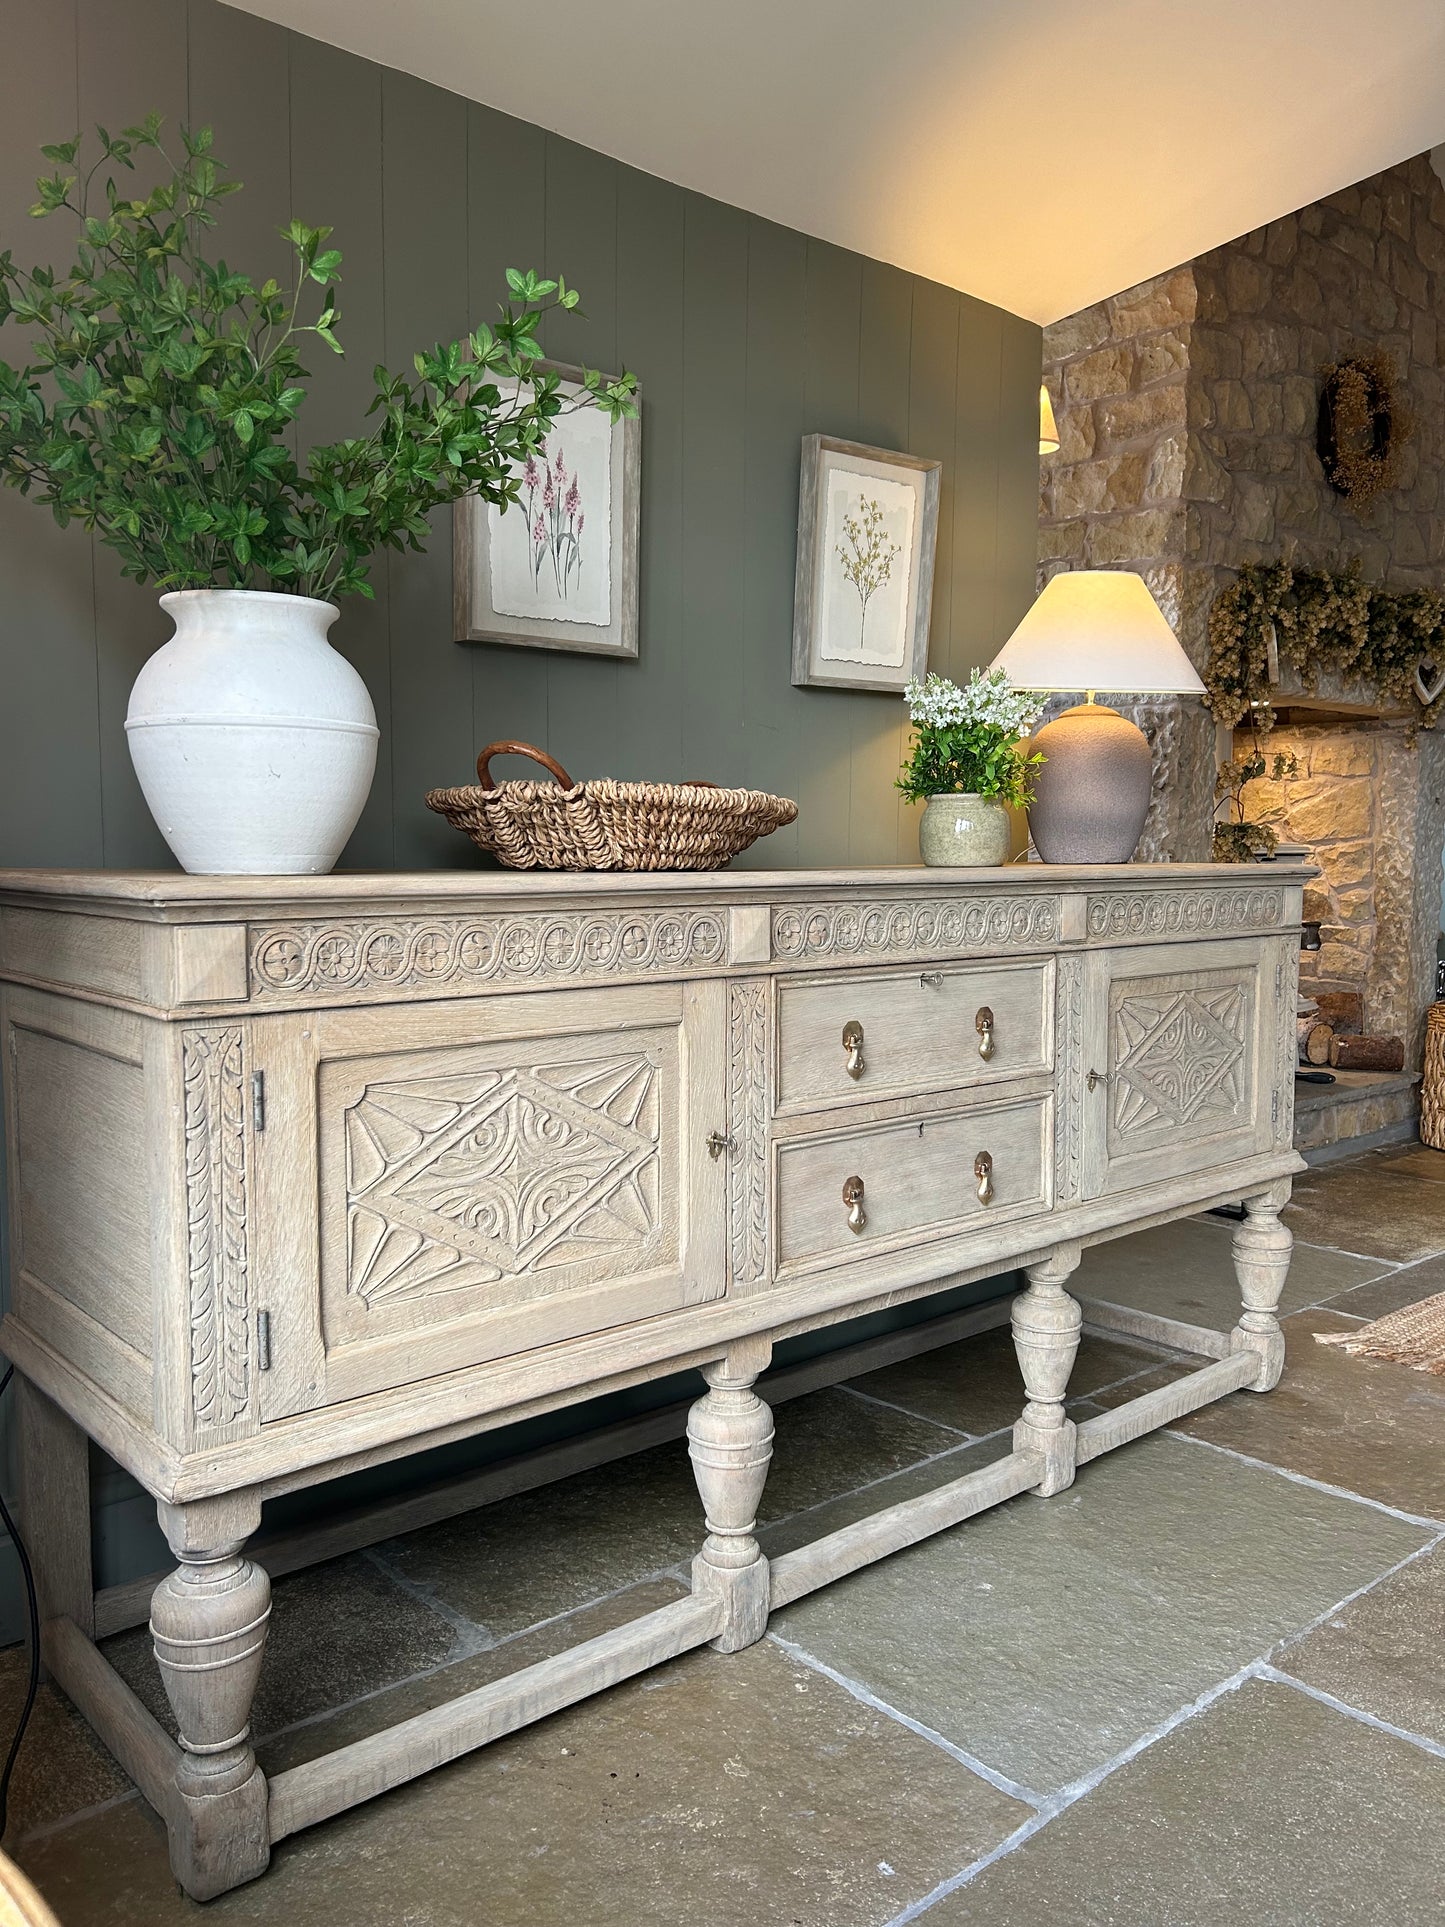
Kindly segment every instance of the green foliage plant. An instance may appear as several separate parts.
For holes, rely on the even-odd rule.
[[[542,360],[538,325],[550,310],[576,311],[579,294],[562,280],[509,269],[509,302],[495,325],[414,356],[415,379],[375,368],[370,434],[295,453],[297,415],[307,394],[303,342],[341,354],[336,286],[342,254],[327,245],[332,230],[292,220],[282,231],[295,256],[289,285],[251,279],[201,250],[222,201],[241,187],[212,155],[210,129],[182,130],[176,158],[163,147],[159,114],[114,136],[99,128],[100,155],[81,171],[81,137],[41,149],[57,171],[39,180],[35,217],[71,216],[78,230],[71,267],[18,269],[10,251],[0,254],[0,326],[14,322],[27,338],[25,366],[0,360],[0,478],[49,507],[61,526],[77,520],[121,556],[124,575],[165,588],[262,588],[320,598],[371,593],[367,562],[380,549],[423,549],[431,511],[471,492],[502,507],[515,501],[526,456],[543,447],[551,424],[572,403]],[[613,420],[636,412],[633,377],[610,382],[588,369],[579,403],[601,406]],[[124,179],[143,155],[162,178],[147,194]]]
[[[1022,807],[1032,801],[1031,777],[1045,759],[1019,742],[1041,715],[1041,706],[1032,694],[1015,689],[1002,668],[984,674],[975,668],[965,689],[939,674],[929,674],[924,682],[909,681],[905,694],[914,728],[909,754],[896,786],[912,802],[943,794],[975,794]]]

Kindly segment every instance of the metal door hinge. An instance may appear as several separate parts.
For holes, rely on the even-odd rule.
[[[257,1070],[252,1073],[251,1082],[253,1128],[257,1133],[265,1131],[266,1118],[265,1070]]]
[[[260,1309],[256,1317],[258,1368],[261,1372],[270,1371],[272,1360],[271,1333],[271,1317],[268,1309]]]

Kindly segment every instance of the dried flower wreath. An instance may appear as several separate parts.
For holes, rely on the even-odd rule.
[[[1321,369],[1321,389],[1317,419],[1316,446],[1327,481],[1335,491],[1357,507],[1366,505],[1398,481],[1400,448],[1411,432],[1413,421],[1397,400],[1395,364],[1389,355],[1375,349],[1353,353]]]

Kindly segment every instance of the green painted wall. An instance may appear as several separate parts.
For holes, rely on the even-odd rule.
[[[916,814],[892,790],[904,736],[903,704],[890,697],[791,688],[790,641],[800,437],[819,430],[944,461],[931,665],[955,675],[989,659],[1031,600],[1036,555],[1038,328],[986,304],[652,178],[532,126],[207,0],[0,0],[0,244],[23,261],[60,257],[61,226],[27,220],[40,144],[101,122],[115,129],[150,110],[214,126],[216,151],[247,189],[228,204],[216,251],[249,272],[285,272],[278,226],[292,214],[332,225],[343,256],[343,363],[321,355],[305,428],[319,439],[355,432],[375,361],[406,367],[414,350],[492,317],[508,265],[561,270],[583,290],[586,320],[560,319],[547,344],[558,358],[636,370],[644,387],[641,655],[635,664],[452,642],[449,528],[441,519],[430,554],[378,563],[376,604],[350,604],[332,637],[367,677],[384,735],[376,782],[344,867],[456,867],[480,859],[420,799],[430,785],[466,781],[478,747],[497,736],[537,740],[577,775],[700,776],[796,796],[801,818],[745,860],[785,865],[917,861]],[[0,493],[0,865],[171,867],[131,771],[121,724],[132,678],[168,629],[149,592],[122,581],[111,553],[7,491]],[[113,1520],[100,1534],[112,1576],[148,1552]],[[104,1489],[132,1516],[114,1479]]]

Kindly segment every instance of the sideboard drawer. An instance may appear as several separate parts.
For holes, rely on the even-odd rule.
[[[779,1112],[786,1114],[927,1091],[976,1086],[1049,1070],[1053,1060],[1051,1009],[1052,964],[1046,962],[1011,964],[918,966],[875,974],[852,974],[781,986],[778,999]]]
[[[778,1272],[827,1260],[836,1262],[1044,1210],[1050,1202],[1052,1102],[1040,1097],[782,1142],[777,1151]],[[989,1202],[980,1200],[979,1158],[988,1159]],[[861,1180],[861,1229],[855,1228],[859,1211],[850,1212],[854,1180]]]

